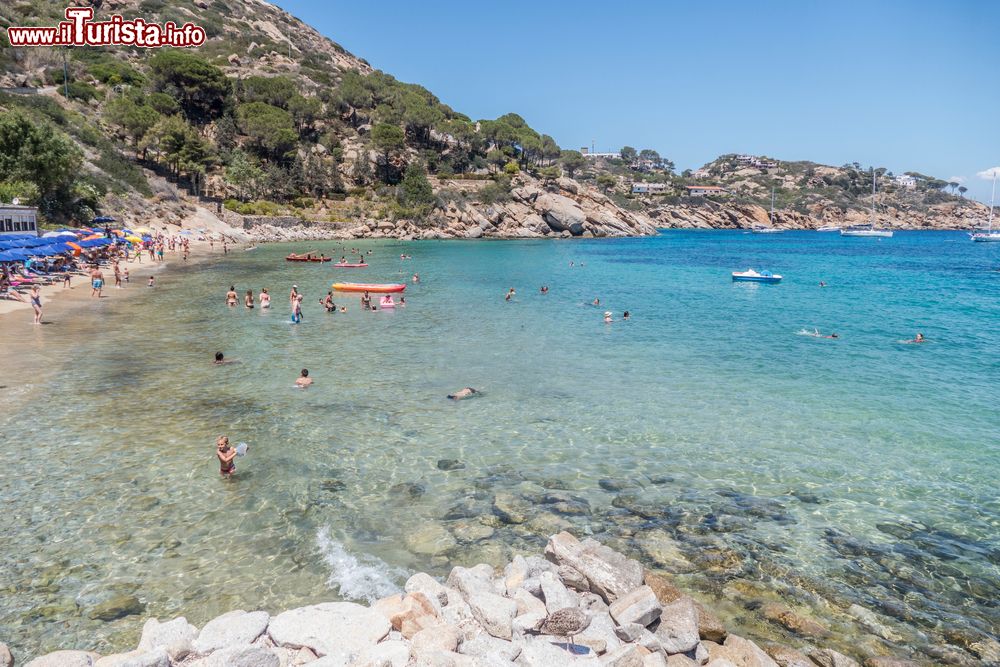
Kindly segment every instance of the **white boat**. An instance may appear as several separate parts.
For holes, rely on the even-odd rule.
[[[877,229],[874,227],[875,215],[876,175],[873,167],[872,171],[873,181],[872,200],[871,223],[863,225],[857,225],[846,228],[840,229],[840,236],[857,237],[893,237],[893,232],[889,230]]]
[[[839,232],[841,229],[841,227],[836,225],[827,225],[829,226],[824,226],[816,229],[815,231],[820,232]]]
[[[783,229],[774,228],[774,188],[772,187],[771,209],[769,218],[770,226],[766,226],[758,224],[754,224],[751,228],[751,232],[757,234],[770,234],[783,233]]]
[[[781,275],[774,274],[769,271],[764,271],[758,272],[751,268],[744,272],[731,272],[733,282],[751,282],[775,284],[783,280]]]
[[[994,170],[990,209],[987,230],[984,232],[978,232],[971,234],[971,239],[975,242],[1000,242],[1000,231],[994,232],[992,229],[992,224],[996,185],[997,175],[996,170]]]

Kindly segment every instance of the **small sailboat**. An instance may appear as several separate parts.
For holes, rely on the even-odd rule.
[[[861,237],[892,237],[894,233],[890,230],[878,229],[874,227],[875,218],[876,174],[873,167],[872,171],[873,181],[871,219],[871,223],[863,225],[856,225],[840,230],[840,236]]]
[[[756,224],[751,227],[751,232],[757,234],[770,234],[781,233],[785,230],[779,229],[774,227],[774,199],[775,191],[773,187],[772,188],[771,207],[769,220],[771,226],[767,226]]]
[[[836,225],[826,225],[828,226],[823,226],[816,229],[817,232],[839,232],[841,229],[841,227]]]
[[[773,284],[779,283],[782,279],[782,275],[778,275],[766,270],[759,272],[751,268],[744,272],[732,272],[732,281],[737,282],[751,282]]]
[[[993,183],[990,206],[987,230],[984,232],[978,232],[971,234],[971,239],[975,242],[1000,242],[1000,231],[994,232],[992,229],[992,224],[997,176],[997,171],[995,168],[993,176]]]

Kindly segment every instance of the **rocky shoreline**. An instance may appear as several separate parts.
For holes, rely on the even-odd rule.
[[[861,663],[828,647],[758,643],[730,632],[713,612],[675,586],[671,579],[589,538],[581,541],[565,530],[549,538],[542,556],[516,556],[500,571],[486,564],[452,569],[444,584],[424,572],[409,577],[402,593],[377,600],[368,607],[350,602],[328,602],[284,611],[273,616],[265,611],[231,611],[208,622],[200,630],[181,617],[165,622],[147,619],[135,650],[104,656],[84,650],[59,650],[24,663],[24,667],[323,667],[404,667],[414,665],[468,667],[591,665],[609,667],[858,667]],[[919,663],[885,655],[865,657],[864,667],[905,667]],[[12,667],[15,663],[6,646],[0,644],[0,667]],[[982,664],[997,664],[986,654]]]

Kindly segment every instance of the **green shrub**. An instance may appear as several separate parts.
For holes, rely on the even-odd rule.
[[[76,99],[85,102],[101,97],[100,91],[94,86],[86,83],[73,81],[68,84],[68,95],[69,99]],[[58,93],[65,96],[67,87],[63,86],[58,86]]]

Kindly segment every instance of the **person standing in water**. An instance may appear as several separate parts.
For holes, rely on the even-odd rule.
[[[226,296],[226,304],[229,306],[236,306],[238,302],[238,295],[235,290],[235,286],[231,286]]]
[[[104,280],[103,274],[97,265],[95,264],[91,270],[90,275],[92,282],[92,292],[91,296],[100,298],[103,286]]]
[[[292,303],[292,322],[297,324],[301,322],[302,318],[302,295],[298,295]]]
[[[34,324],[41,324],[42,312],[42,307],[39,288],[37,285],[33,285],[30,292],[30,301],[34,311]]]
[[[290,294],[289,298],[291,304],[294,304],[298,296],[297,285],[293,285]]]
[[[254,303],[254,298],[252,290],[248,289],[246,292],[244,301],[246,309],[253,309],[255,304]]]
[[[308,369],[301,369],[300,377],[296,379],[295,383],[298,387],[303,388],[310,386],[313,382],[313,378],[309,377],[309,373]]]
[[[259,298],[260,308],[270,308],[270,296],[268,292],[267,288],[263,288],[260,293]]]
[[[217,457],[220,462],[220,474],[226,477],[231,477],[236,471],[234,460],[237,455],[237,451],[230,446],[228,436],[219,436],[216,443],[217,449]]]

